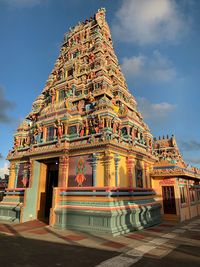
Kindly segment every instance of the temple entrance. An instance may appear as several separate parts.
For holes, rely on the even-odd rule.
[[[45,218],[47,218],[48,219],[50,214],[50,210],[52,206],[53,188],[58,186],[58,161],[53,161],[55,162],[49,163],[47,165],[47,169],[46,186],[46,195],[45,212]]]
[[[174,186],[163,186],[162,188],[163,204],[164,213],[167,214],[176,214],[176,206],[175,199]]]
[[[40,202],[39,206],[40,206],[38,213],[38,219],[39,219],[48,223],[49,221],[50,211],[52,206],[53,192],[53,188],[58,186],[58,179],[59,159],[57,158],[52,158],[41,162],[41,166],[40,189]]]

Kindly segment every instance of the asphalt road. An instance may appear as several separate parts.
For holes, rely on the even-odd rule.
[[[173,225],[173,224],[164,223],[150,228],[117,237],[99,234],[73,232],[68,230],[64,231],[52,229],[39,221],[35,221],[17,225],[1,223],[0,226],[0,267],[40,267],[63,266],[112,267],[130,267],[128,266],[140,267],[200,267],[200,217],[186,222]]]
[[[85,266],[90,267],[97,265],[101,262],[120,254],[118,252],[102,250],[80,246],[70,245],[38,240],[24,238],[22,237],[6,236],[0,235],[0,267],[35,267],[68,266],[72,266],[76,267]]]

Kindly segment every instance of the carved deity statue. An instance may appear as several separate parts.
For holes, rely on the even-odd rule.
[[[116,134],[117,130],[117,124],[115,120],[113,118],[112,123],[113,133]]]
[[[20,138],[17,136],[15,136],[14,139],[14,149],[17,149],[20,145]]]
[[[37,124],[34,130],[34,135],[35,143],[40,143],[42,141],[43,133],[43,124],[41,123],[42,124]]]
[[[77,107],[79,112],[82,113],[85,107],[85,101],[84,100],[80,100],[78,103]]]
[[[111,101],[112,102],[112,106],[113,110],[117,113],[119,112],[119,105],[117,104],[118,96],[114,96]]]
[[[53,105],[56,99],[56,92],[54,88],[53,87],[50,91],[51,101],[52,105]]]
[[[60,139],[63,135],[63,124],[60,120],[59,118],[55,123],[54,126],[55,127],[58,139],[59,141]]]
[[[88,111],[94,108],[96,104],[94,96],[93,96],[91,91],[90,91],[87,98],[88,104],[86,104],[85,109],[86,107],[86,111]]]

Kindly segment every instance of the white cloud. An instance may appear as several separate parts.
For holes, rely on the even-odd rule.
[[[6,4],[12,7],[33,7],[48,1],[49,0],[2,0],[4,4]]]
[[[177,4],[175,0],[123,0],[122,5],[116,14],[115,20],[115,24],[113,26],[113,32],[116,37],[122,41],[129,42],[138,43],[143,45],[146,44],[159,43],[164,41],[168,41],[172,42],[176,41],[183,33],[187,32],[188,26],[188,20],[185,16],[181,9]]]
[[[165,102],[157,103],[151,103],[150,101],[143,97],[139,97],[137,100],[139,109],[142,114],[144,118],[144,119],[148,119],[152,121],[163,121],[168,118],[171,113],[176,107],[176,105],[169,103]]]
[[[183,141],[181,144],[181,145],[183,149],[183,150],[188,151],[200,151],[200,142],[195,140],[192,140],[188,141]]]
[[[148,82],[168,82],[173,80],[176,76],[176,70],[172,63],[171,62],[167,57],[162,56],[160,52],[156,50],[151,56],[147,56],[142,54],[128,58],[126,57],[122,59],[122,69],[127,78],[133,80],[131,79],[138,80]]]
[[[4,163],[4,166],[2,167],[0,167],[0,177],[3,178],[4,178],[4,174],[9,174],[8,165],[8,163]]]

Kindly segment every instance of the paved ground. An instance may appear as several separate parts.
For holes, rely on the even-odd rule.
[[[36,221],[20,224],[15,224],[0,222],[0,266],[4,267],[19,267],[24,266],[28,267],[73,266],[103,266],[126,267],[130,266],[139,267],[158,267],[156,266],[169,267],[184,267],[188,266],[195,267],[200,266],[200,218],[197,217],[192,220],[179,224],[174,224],[166,222],[148,229],[130,233],[123,236],[113,237],[110,235],[101,235],[98,233],[89,234],[75,231],[62,231],[53,229],[41,222]]]

